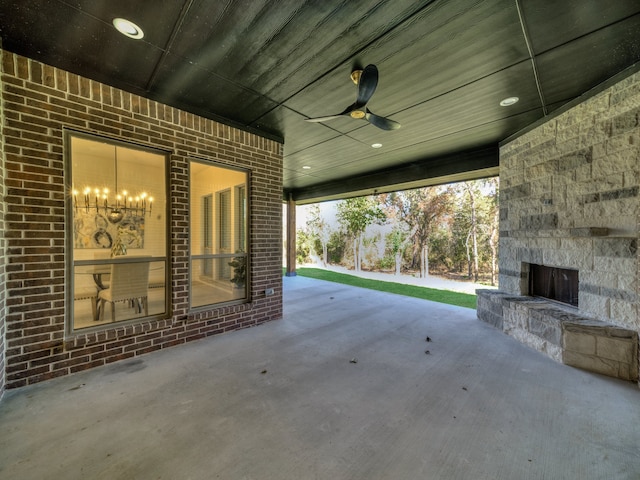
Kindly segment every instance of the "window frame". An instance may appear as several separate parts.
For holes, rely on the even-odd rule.
[[[245,201],[244,203],[238,201],[233,207],[235,212],[235,216],[248,219],[248,206],[249,202],[248,191],[248,184],[243,185],[242,184],[234,186],[234,197],[236,200],[241,197],[239,192],[244,192],[243,194]],[[239,250],[246,249],[248,244],[248,222],[246,221],[243,223],[239,223],[235,225],[236,231],[236,238],[238,239],[238,243],[234,247],[234,249]]]
[[[203,260],[212,259],[215,264],[215,259],[232,259],[239,256],[237,252],[204,254],[193,255],[193,242],[194,236],[202,236],[202,232],[195,232],[190,228],[189,233],[189,264],[188,269],[189,275],[188,294],[189,312],[199,312],[232,305],[250,304],[252,300],[251,285],[251,242],[250,238],[251,226],[251,204],[250,200],[251,184],[251,169],[200,158],[189,157],[189,178],[191,178],[191,168],[194,163],[216,168],[225,169],[245,174],[245,184],[230,185],[219,190],[212,191],[213,199],[212,211],[217,214],[219,209],[219,194],[223,192],[233,192],[232,199],[229,206],[232,218],[236,215],[235,197],[238,187],[244,187],[246,209],[245,214],[244,231],[245,237],[244,241],[245,249],[242,255],[246,259],[245,276],[245,293],[244,298],[193,306],[193,286],[192,282],[194,270],[193,266],[194,260]],[[213,246],[215,251],[219,246],[220,232],[217,231],[219,226],[218,220],[214,218],[212,222],[214,228],[213,235]],[[192,205],[193,195],[190,184],[188,195],[188,205]],[[230,230],[231,234],[238,232],[237,225],[232,224]],[[189,222],[191,225],[194,212],[189,207]],[[237,245],[233,239],[230,246],[232,251]],[[200,216],[203,212],[196,212]],[[200,195],[201,199],[205,195]]]
[[[67,128],[63,128],[63,145],[64,179],[65,196],[64,201],[65,267],[64,287],[65,291],[65,312],[64,316],[65,332],[65,337],[69,338],[93,332],[111,330],[128,325],[140,323],[151,320],[168,318],[171,314],[171,263],[170,206],[171,202],[169,185],[170,159],[171,152],[160,148],[156,148],[92,133]],[[97,260],[75,260],[74,251],[74,200],[72,192],[73,186],[73,167],[72,138],[77,138],[150,153],[163,157],[162,166],[164,173],[163,191],[165,209],[163,210],[165,235],[164,244],[164,256],[153,256],[147,257],[151,263],[164,261],[164,311],[160,313],[113,322],[106,322],[93,326],[81,328],[75,328],[74,308],[75,280],[75,266],[82,267],[88,265],[106,265],[114,262],[110,259]],[[135,255],[119,257],[116,263],[136,263]]]
[[[222,251],[227,250],[223,253],[232,253],[233,247],[231,239],[232,239],[232,231],[233,227],[232,222],[232,192],[231,188],[225,188],[215,192],[215,209],[216,215],[215,220],[216,232],[217,250]]]

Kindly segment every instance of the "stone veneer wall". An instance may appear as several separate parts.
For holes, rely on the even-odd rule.
[[[501,146],[500,153],[501,214],[500,223],[499,289],[507,294],[527,296],[526,263],[579,269],[579,313],[639,332],[640,322],[638,309],[639,287],[639,267],[638,238],[640,215],[640,74],[636,73],[532,130]]]
[[[2,300],[6,292],[6,316],[1,314],[0,332],[5,328],[5,343],[0,345],[6,356],[6,388],[17,387],[109,363],[207,336],[256,325],[282,316],[281,236],[282,194],[282,144],[214,122],[4,51],[2,59],[2,118],[4,149],[4,202],[0,203],[0,222],[4,211],[6,253],[0,252],[0,314],[3,307]],[[63,131],[66,127],[170,151],[169,179],[171,282],[169,318],[119,326],[97,332],[65,337],[65,257]],[[188,308],[189,235],[188,182],[189,159],[195,157],[249,169],[251,173],[250,198],[251,302],[192,313]],[[275,294],[266,298],[264,293],[265,288],[274,288]],[[4,282],[2,266],[6,262],[6,278]]]

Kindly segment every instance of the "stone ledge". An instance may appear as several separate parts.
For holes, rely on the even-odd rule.
[[[579,228],[571,228],[569,231],[571,236],[576,237],[600,237],[609,235],[609,229],[604,227],[581,227]]]
[[[479,319],[496,327],[527,345],[567,365],[625,380],[638,381],[638,332],[585,315],[569,307],[564,307],[542,299],[526,296],[513,295],[497,290],[476,290],[478,301],[477,314]]]

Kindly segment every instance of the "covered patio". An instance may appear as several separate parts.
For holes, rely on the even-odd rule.
[[[0,417],[0,478],[13,478],[262,479],[540,479],[544,478],[631,479],[639,477],[640,401],[636,384],[579,370],[557,363],[475,318],[477,311],[299,277],[284,278],[284,318],[228,335],[213,337],[4,393]]]

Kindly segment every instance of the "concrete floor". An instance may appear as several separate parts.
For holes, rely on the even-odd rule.
[[[559,365],[476,319],[475,311],[303,278],[285,278],[285,317],[281,320],[6,393],[0,405],[0,479],[296,479],[394,479],[509,479],[640,479],[640,393],[638,386]]]

